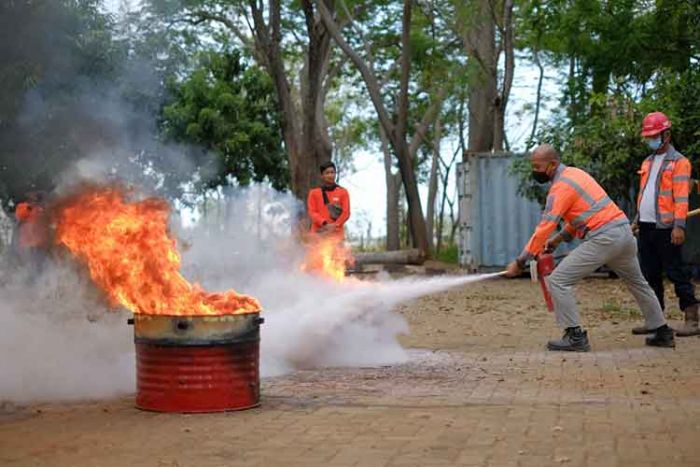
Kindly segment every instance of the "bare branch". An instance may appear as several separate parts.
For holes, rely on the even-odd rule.
[[[253,23],[255,30],[255,35],[259,43],[264,50],[265,56],[269,55],[267,49],[270,43],[270,39],[264,19],[262,11],[256,3],[255,0],[250,0],[249,4],[253,18]]]
[[[342,36],[335,22],[323,2],[317,0],[317,7],[323,22],[330,35],[341,49],[350,59],[359,70],[365,82],[372,101],[377,111],[379,119],[387,134],[392,134],[394,131],[394,127],[382,100],[379,84],[376,78],[367,64],[345,40]]]
[[[412,7],[411,0],[404,0],[402,20],[401,48],[400,65],[400,79],[397,115],[397,121],[395,130],[397,134],[396,137],[405,140],[406,136],[408,113],[408,100],[411,58],[410,41],[411,19]]]
[[[269,4],[270,6],[270,24],[272,40],[275,44],[280,44],[282,39],[281,30],[281,11],[280,0],[271,0]]]
[[[340,73],[340,72],[347,62],[349,58],[345,55],[342,55],[334,65],[329,69],[327,74],[326,74],[322,92],[324,96],[328,94],[333,81]]]
[[[302,8],[304,12],[304,16],[308,33],[310,37],[310,42],[313,42],[315,39],[316,33],[314,25],[314,13],[313,4],[311,0],[301,0]]]
[[[439,90],[437,94],[426,110],[420,122],[416,124],[415,131],[410,143],[409,150],[410,156],[414,158],[421,144],[425,138],[428,127],[434,122],[438,115],[441,108],[444,97],[446,93],[446,89],[443,85]]]
[[[533,61],[537,67],[539,72],[538,82],[536,94],[535,107],[535,111],[532,129],[530,137],[526,144],[526,153],[531,148],[534,143],[538,124],[542,97],[542,88],[544,76],[544,68],[540,60],[538,47],[535,47],[533,53]]]
[[[252,43],[251,39],[243,34],[238,25],[222,14],[216,14],[202,10],[193,11],[186,19],[186,22],[192,25],[199,25],[205,22],[215,22],[221,24],[229,30],[247,47],[252,47]]]
[[[347,6],[346,2],[344,0],[340,0],[340,5],[348,20],[348,24],[352,27],[360,38],[362,42],[368,61],[368,65],[373,72],[374,70],[374,59],[372,51],[369,42],[365,37],[363,31],[359,28]]]

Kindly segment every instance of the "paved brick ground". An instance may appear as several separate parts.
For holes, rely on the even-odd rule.
[[[239,413],[196,415],[157,414],[135,411],[130,398],[88,404],[32,406],[0,414],[0,466],[315,466],[605,466],[700,466],[700,338],[679,339],[677,350],[645,348],[642,339],[628,335],[634,314],[623,311],[629,304],[617,281],[587,281],[580,293],[587,312],[586,319],[595,351],[585,354],[564,354],[543,352],[543,342],[558,333],[539,303],[537,290],[524,281],[490,283],[475,289],[457,290],[423,299],[402,308],[413,329],[402,341],[413,349],[410,363],[383,368],[310,370],[264,381],[263,407]]]

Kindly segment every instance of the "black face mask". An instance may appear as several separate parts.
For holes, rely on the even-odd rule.
[[[542,184],[546,183],[550,181],[550,177],[548,176],[546,172],[534,171],[532,171],[532,178],[538,183]]]

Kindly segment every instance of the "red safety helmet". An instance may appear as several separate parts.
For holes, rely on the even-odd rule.
[[[641,136],[646,137],[651,137],[671,128],[672,125],[670,120],[663,112],[652,112],[645,117],[642,124]]]

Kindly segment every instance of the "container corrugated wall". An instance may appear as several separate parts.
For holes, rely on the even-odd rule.
[[[458,164],[459,220],[460,266],[470,269],[486,268],[502,268],[515,258],[521,251],[540,219],[541,211],[540,205],[517,194],[518,181],[509,171],[514,156],[508,154],[474,154],[469,157],[469,162]]]

